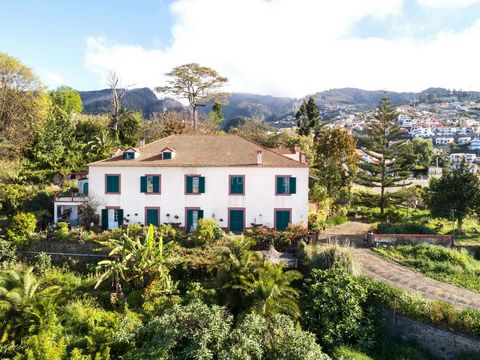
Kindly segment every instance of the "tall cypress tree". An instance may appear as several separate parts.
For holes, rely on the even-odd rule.
[[[362,138],[365,145],[362,149],[368,158],[362,158],[359,166],[360,170],[357,176],[357,183],[369,187],[375,187],[380,188],[380,204],[381,213],[384,213],[386,202],[385,189],[391,187],[404,185],[404,181],[410,176],[409,166],[407,167],[403,162],[398,159],[399,147],[403,142],[399,140],[401,131],[400,126],[395,122],[398,114],[395,108],[390,102],[386,94],[381,100],[371,121],[365,128],[365,134]]]
[[[312,132],[312,131],[316,134],[320,127],[321,121],[322,120],[317,106],[312,96],[308,100],[304,100],[302,104],[297,112],[295,116],[297,121],[297,133],[300,135],[309,136]]]

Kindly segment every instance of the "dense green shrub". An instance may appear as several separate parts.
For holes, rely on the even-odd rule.
[[[430,302],[424,299],[419,295],[411,294],[382,282],[367,278],[360,278],[360,281],[364,287],[368,289],[368,302],[374,306],[395,310],[396,313],[403,314],[419,321],[426,322],[454,329],[457,331],[478,337],[480,336],[480,312],[475,310],[467,309],[462,310],[456,309],[449,304],[437,301]]]
[[[55,229],[54,236],[55,240],[60,241],[68,241],[72,239],[69,229],[69,224],[65,222],[58,222]]]
[[[359,351],[347,346],[340,346],[333,351],[333,359],[336,360],[373,360],[371,357]]]
[[[6,236],[7,240],[14,242],[18,244],[24,244],[31,240],[35,236],[35,232],[37,221],[35,215],[31,213],[18,213],[13,216],[6,230]]]
[[[192,234],[191,238],[191,242],[193,246],[204,246],[218,241],[223,237],[224,233],[216,221],[212,219],[203,218],[199,219],[197,228]]]
[[[264,317],[254,314],[249,314],[231,334],[227,344],[218,359],[225,360],[254,360],[259,359],[274,360],[278,359],[293,360],[301,359],[306,360],[327,360],[330,358],[322,352],[320,346],[316,343],[314,335],[299,328],[288,316],[282,315],[278,315],[270,317]]]
[[[62,323],[66,330],[70,348],[78,348],[87,350],[89,354],[95,355],[106,351],[110,346],[111,342],[119,328],[122,318],[119,313],[105,310],[101,308],[91,300],[86,299],[82,300],[76,300],[69,303],[63,308],[62,317]]]
[[[128,359],[158,359],[162,358],[187,359],[203,359],[214,358],[220,353],[229,334],[233,318],[223,308],[216,306],[210,307],[199,302],[193,302],[186,305],[176,305],[164,312],[161,316],[157,317],[139,329],[136,333],[136,348],[132,348],[123,358]]]
[[[35,256],[35,262],[34,267],[37,272],[41,274],[43,274],[48,270],[50,269],[52,265],[52,261],[51,256],[43,252],[41,252]]]
[[[326,270],[313,269],[309,277],[305,282],[305,305],[304,314],[302,319],[307,330],[316,334],[321,344],[330,349],[343,344],[360,345],[364,348],[371,346],[374,338],[375,327],[373,314],[366,309],[368,291],[355,277],[350,276],[340,265],[333,268]]]
[[[285,231],[277,231],[264,227],[257,227],[248,229],[244,232],[245,236],[255,242],[254,249],[257,250],[267,250],[273,245],[277,251],[285,251],[291,249],[296,249],[301,241],[308,243],[310,242],[310,236],[307,229],[300,225],[289,225]]]
[[[433,234],[436,232],[426,225],[417,223],[406,223],[394,224],[386,222],[382,222],[378,224],[376,232],[382,234]]]
[[[343,267],[350,275],[357,275],[359,272],[359,268],[358,263],[352,251],[352,247],[336,245],[310,245],[301,247],[300,255],[300,259],[302,263],[306,268],[309,271],[314,268],[323,270],[332,268],[336,265]]]
[[[12,267],[13,265],[17,260],[17,248],[15,243],[11,241],[6,240],[2,238],[0,238],[0,269],[7,269]]]

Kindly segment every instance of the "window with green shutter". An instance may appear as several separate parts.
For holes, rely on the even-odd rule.
[[[200,176],[196,175],[187,175],[185,179],[185,193],[188,194],[200,194],[205,192],[205,177]]]
[[[164,160],[168,160],[172,158],[172,153],[168,151],[164,151],[166,152],[163,152],[163,158]]]
[[[102,209],[101,212],[101,225],[103,230],[108,230],[108,222],[109,224],[108,217],[108,209]]]
[[[245,227],[245,210],[243,209],[229,209],[229,214],[228,212],[229,220],[229,230],[235,233],[240,233],[244,231]]]
[[[159,208],[146,208],[145,221],[145,225],[149,225],[151,224],[157,226],[159,225],[159,212],[160,212]]]
[[[143,193],[159,194],[160,192],[160,175],[146,175],[141,177],[140,182],[140,191]]]
[[[231,175],[230,178],[230,185],[229,193],[232,195],[242,195],[245,193],[244,190],[245,183],[244,185],[245,176],[241,175]]]
[[[120,192],[120,175],[107,175],[105,176],[106,186],[106,193],[119,194]]]
[[[202,219],[204,216],[204,211],[199,209],[187,209],[186,212],[186,231],[189,232],[194,231],[197,229],[198,225],[198,220]]]
[[[296,192],[296,179],[295,177],[287,176],[276,176],[276,195],[286,195],[295,194]]]

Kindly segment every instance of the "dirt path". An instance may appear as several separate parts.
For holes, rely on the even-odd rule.
[[[360,264],[362,274],[388,283],[396,287],[412,292],[420,293],[425,298],[431,300],[439,300],[450,303],[459,308],[470,308],[480,311],[480,294],[457,286],[435,280],[425,276],[420,273],[395,263],[388,261],[372,252],[371,250],[363,248],[356,248],[354,251]]]
[[[460,287],[432,279],[420,273],[406,267],[385,259],[375,254],[369,249],[363,247],[363,238],[370,228],[369,224],[357,222],[347,222],[347,223],[327,229],[320,234],[319,238],[325,240],[330,238],[332,240],[336,239],[341,240],[349,239],[357,244],[354,250],[360,265],[362,274],[369,277],[386,282],[396,287],[412,292],[420,293],[425,298],[431,300],[439,300],[450,303],[459,308],[470,308],[480,311],[480,294]]]

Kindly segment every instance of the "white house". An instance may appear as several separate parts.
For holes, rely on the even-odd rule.
[[[452,137],[437,137],[435,140],[435,144],[438,145],[449,145],[450,143],[454,143],[454,138]]]
[[[308,217],[308,165],[259,146],[236,135],[172,135],[142,147],[126,149],[122,154],[89,165],[89,201],[100,216],[102,227],[111,229],[124,224],[152,224],[175,223],[189,230],[195,229],[201,217],[214,219],[224,229],[238,232],[255,225],[262,225],[283,231],[289,223],[307,225]]]
[[[449,155],[449,158],[451,162],[451,167],[454,169],[458,169],[463,161],[466,165],[472,173],[477,173],[478,171],[478,167],[476,164],[477,158],[476,154],[468,153],[453,153]]]
[[[476,138],[478,139],[472,139],[470,143],[469,148],[470,150],[474,150],[475,151],[480,150],[480,139]]]
[[[87,174],[83,173],[80,173],[71,180],[76,180],[78,189],[74,192],[62,193],[56,194],[54,198],[54,222],[56,223],[60,221],[68,222],[71,226],[76,226],[80,224],[82,220],[80,210],[81,206],[88,202],[88,181]]]

